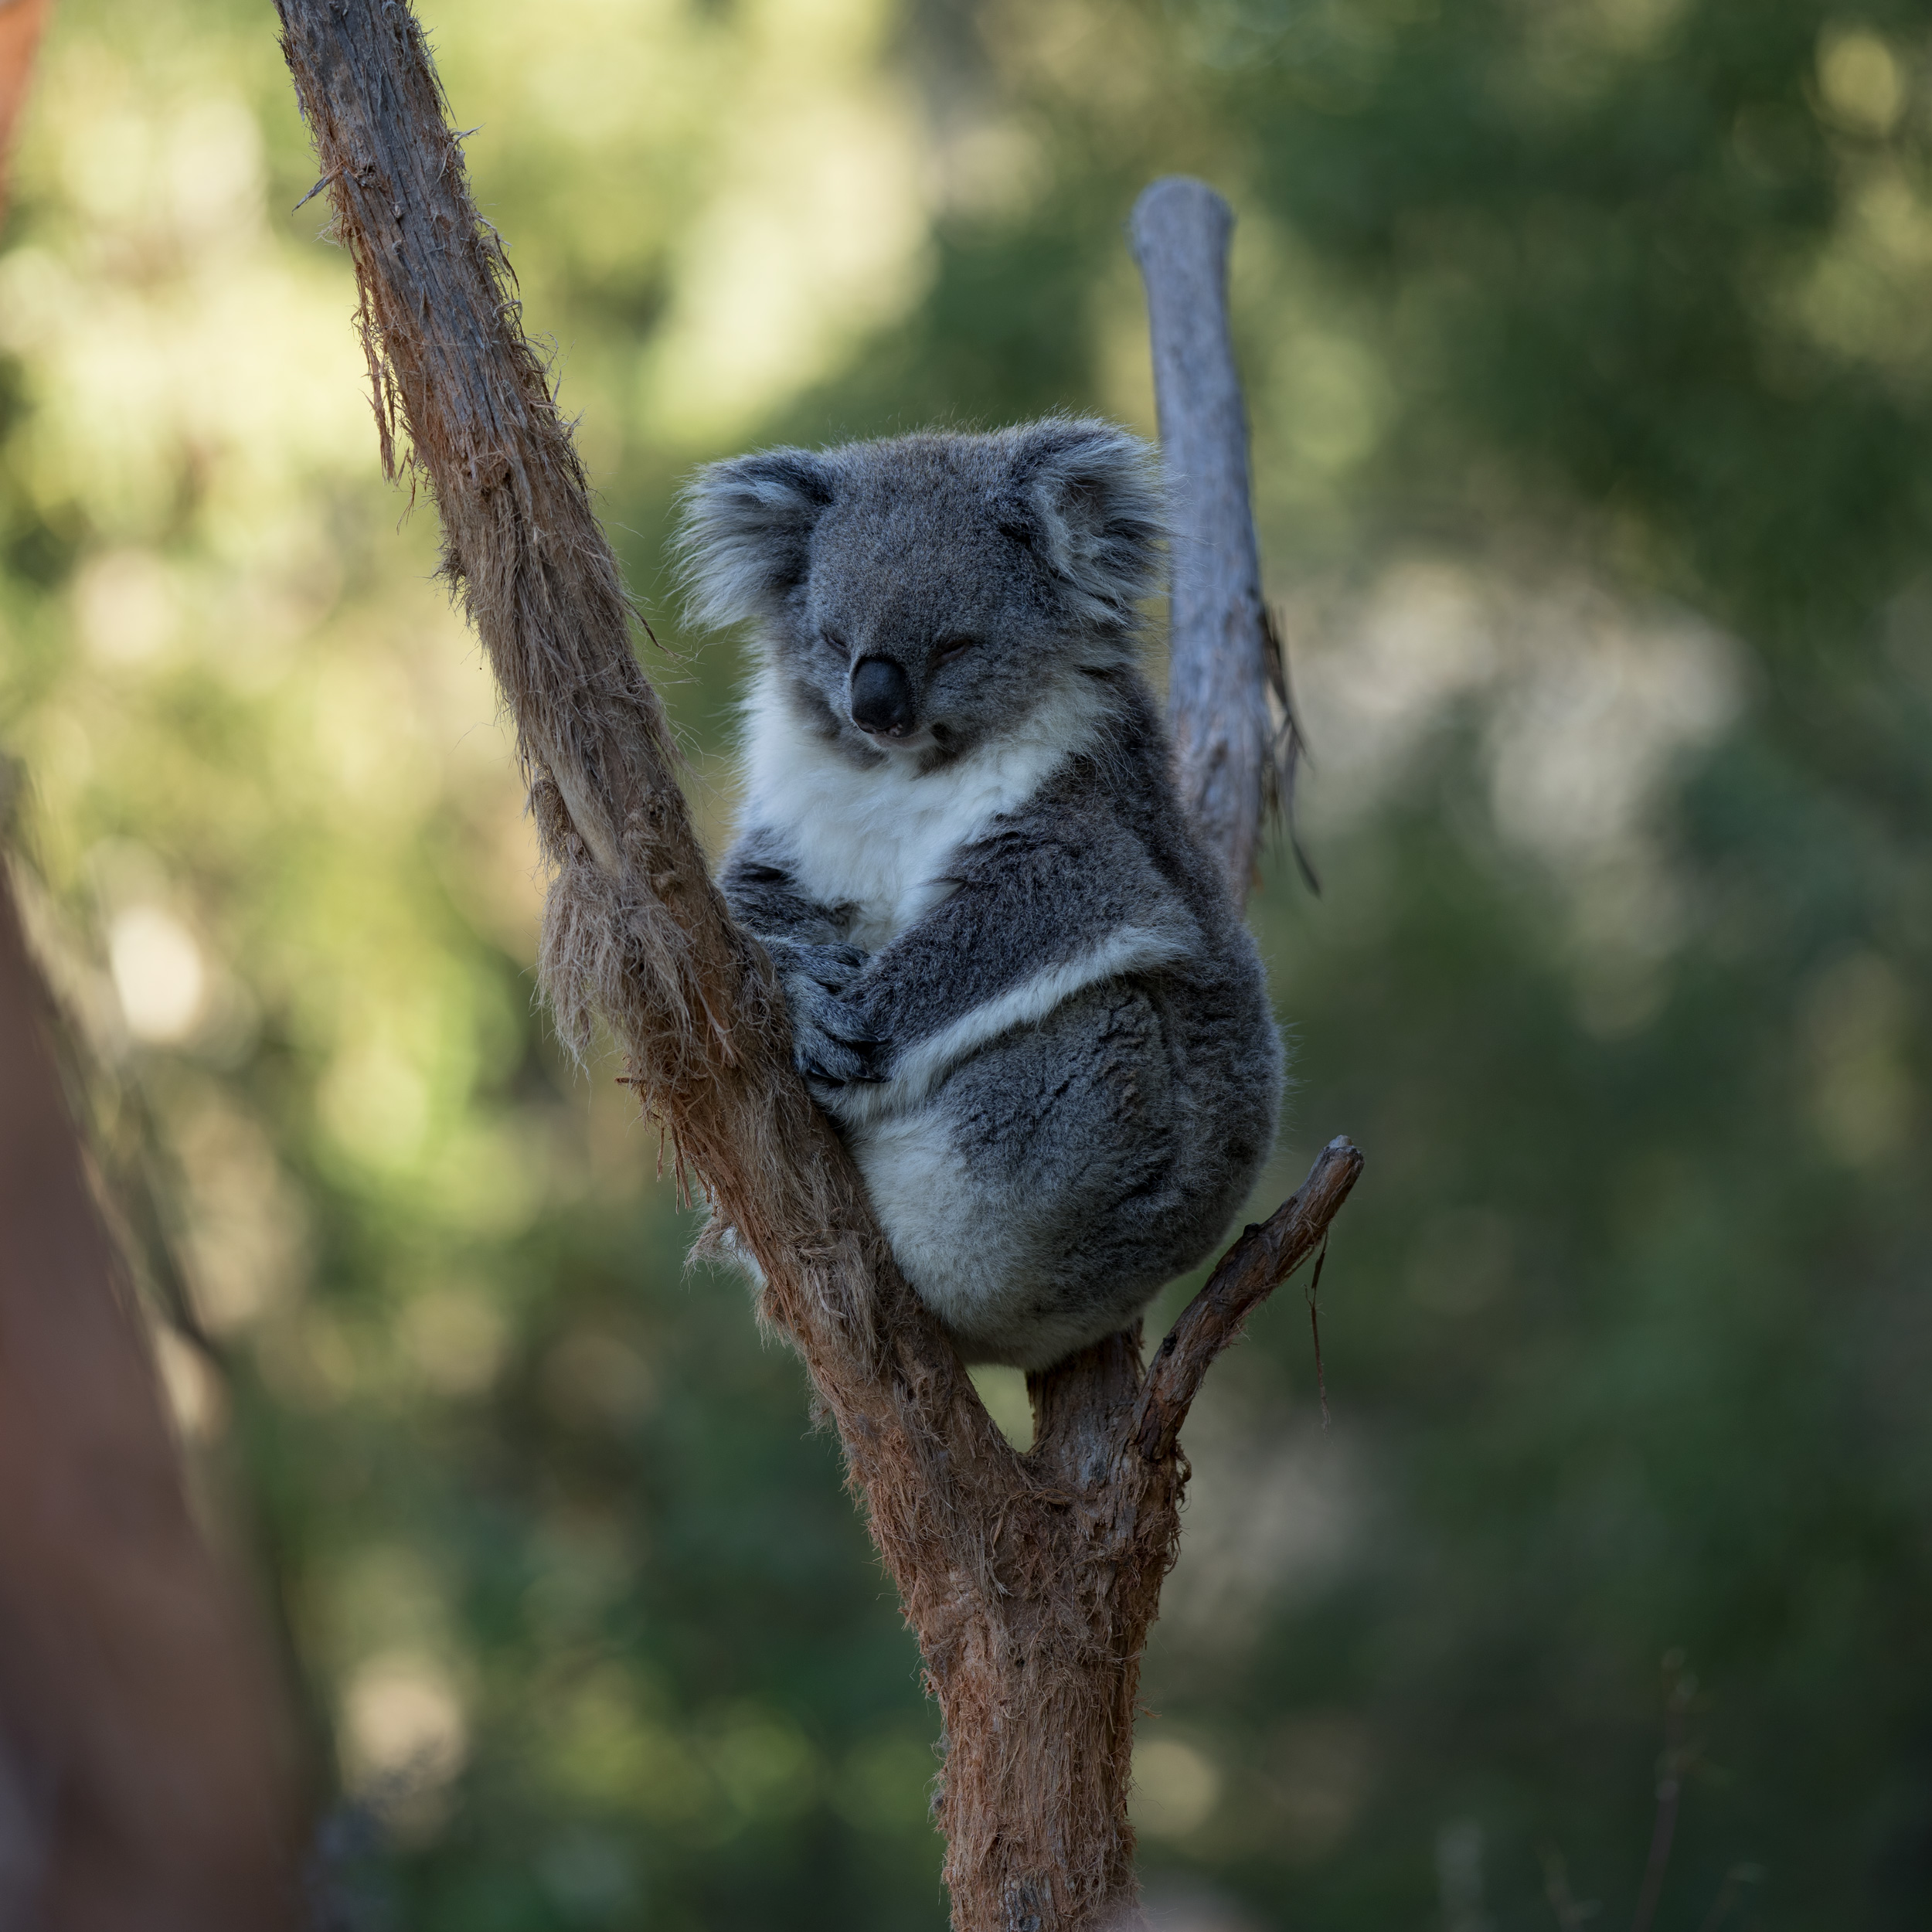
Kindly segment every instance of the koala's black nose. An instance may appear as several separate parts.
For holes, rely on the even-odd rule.
[[[865,730],[896,736],[905,734],[913,725],[915,711],[913,689],[903,670],[896,663],[883,658],[869,657],[861,660],[851,673],[850,708],[853,721]]]

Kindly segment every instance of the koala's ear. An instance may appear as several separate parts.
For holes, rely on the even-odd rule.
[[[709,465],[699,471],[684,495],[682,523],[675,547],[691,620],[699,627],[724,626],[772,613],[808,574],[811,532],[834,495],[832,471],[821,457],[800,448],[779,448]]]
[[[1007,525],[1075,592],[1095,617],[1131,621],[1134,602],[1152,591],[1158,576],[1162,544],[1165,535],[1164,495],[1156,455],[1141,438],[1098,420],[1056,417],[1018,430],[1012,469],[1012,492]]]

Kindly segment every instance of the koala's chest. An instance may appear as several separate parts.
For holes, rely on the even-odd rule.
[[[765,728],[753,736],[747,765],[749,821],[777,835],[788,852],[800,889],[818,903],[854,908],[849,937],[868,951],[885,946],[944,900],[954,888],[948,873],[954,855],[1032,795],[1055,758],[1029,748],[1005,748],[923,775],[900,764],[860,770],[820,746]]]
[[[1073,736],[1065,719],[1046,713],[1029,728],[984,746],[952,764],[922,774],[910,760],[859,767],[798,725],[769,683],[755,690],[747,710],[746,823],[771,834],[787,852],[799,888],[819,905],[853,908],[848,936],[854,944],[875,951],[898,937],[951,895],[954,855],[985,837],[996,821],[1025,807],[1068,756]]]
[[[866,951],[877,951],[903,933],[949,895],[954,887],[945,875],[951,857],[978,831],[978,815],[947,789],[917,797],[906,784],[888,784],[872,791],[862,786],[828,787],[812,801],[816,808],[777,822],[791,847],[800,885],[810,897],[822,904],[854,907],[849,940]]]

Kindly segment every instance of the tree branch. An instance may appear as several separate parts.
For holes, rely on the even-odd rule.
[[[1160,435],[1174,502],[1168,709],[1184,802],[1226,868],[1239,902],[1249,891],[1273,765],[1276,729],[1270,705],[1270,689],[1284,690],[1278,650],[1264,604],[1250,498],[1247,423],[1229,324],[1226,272],[1234,219],[1225,200],[1203,182],[1178,175],[1155,182],[1138,198],[1129,230],[1147,291]]]
[[[1284,725],[1292,730],[1281,648],[1263,600],[1250,494],[1247,423],[1229,325],[1226,271],[1235,219],[1223,198],[1202,182],[1176,175],[1155,182],[1142,193],[1131,215],[1131,239],[1146,289],[1162,448],[1175,498],[1168,711],[1185,801],[1225,866],[1237,898],[1246,899],[1274,772],[1277,733],[1270,693],[1282,705]],[[1360,1172],[1363,1156],[1343,1138],[1326,1148],[1300,1191],[1262,1226],[1248,1228],[1161,1345],[1135,1407],[1131,1434],[1150,1461],[1168,1458],[1211,1360],[1237,1337],[1247,1316],[1315,1247]]]
[[[851,1159],[792,1069],[785,1015],[762,950],[730,920],[692,827],[662,706],[632,653],[632,610],[543,366],[522,334],[509,270],[495,233],[478,217],[422,32],[407,6],[365,0],[278,0],[284,51],[357,278],[386,465],[395,473],[397,417],[443,520],[445,572],[458,587],[513,716],[543,853],[555,873],[546,910],[541,975],[563,1036],[581,1049],[600,1012],[614,1024],[640,1093],[766,1276],[763,1311],[803,1349],[860,1470],[884,1443],[912,1458],[944,1492],[978,1459],[1005,1450],[940,1332],[896,1274]],[[899,1359],[893,1376],[876,1374],[883,1335]]]
[[[1161,1461],[1172,1453],[1182,1424],[1212,1361],[1238,1338],[1248,1317],[1318,1246],[1362,1171],[1365,1157],[1345,1137],[1337,1137],[1324,1149],[1300,1189],[1264,1224],[1248,1226],[1165,1337],[1149,1368],[1134,1412],[1130,1437],[1148,1461]]]

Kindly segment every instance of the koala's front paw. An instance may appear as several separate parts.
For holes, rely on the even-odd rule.
[[[868,955],[857,947],[841,944],[815,944],[793,939],[773,937],[762,941],[784,984],[802,978],[834,994],[842,993],[866,963]]]
[[[887,1045],[873,1033],[860,1007],[842,995],[865,963],[866,955],[851,947],[783,942],[768,947],[778,969],[793,1031],[794,1063],[821,1104],[828,1104],[849,1085],[879,1081],[886,1077],[881,1066]]]

